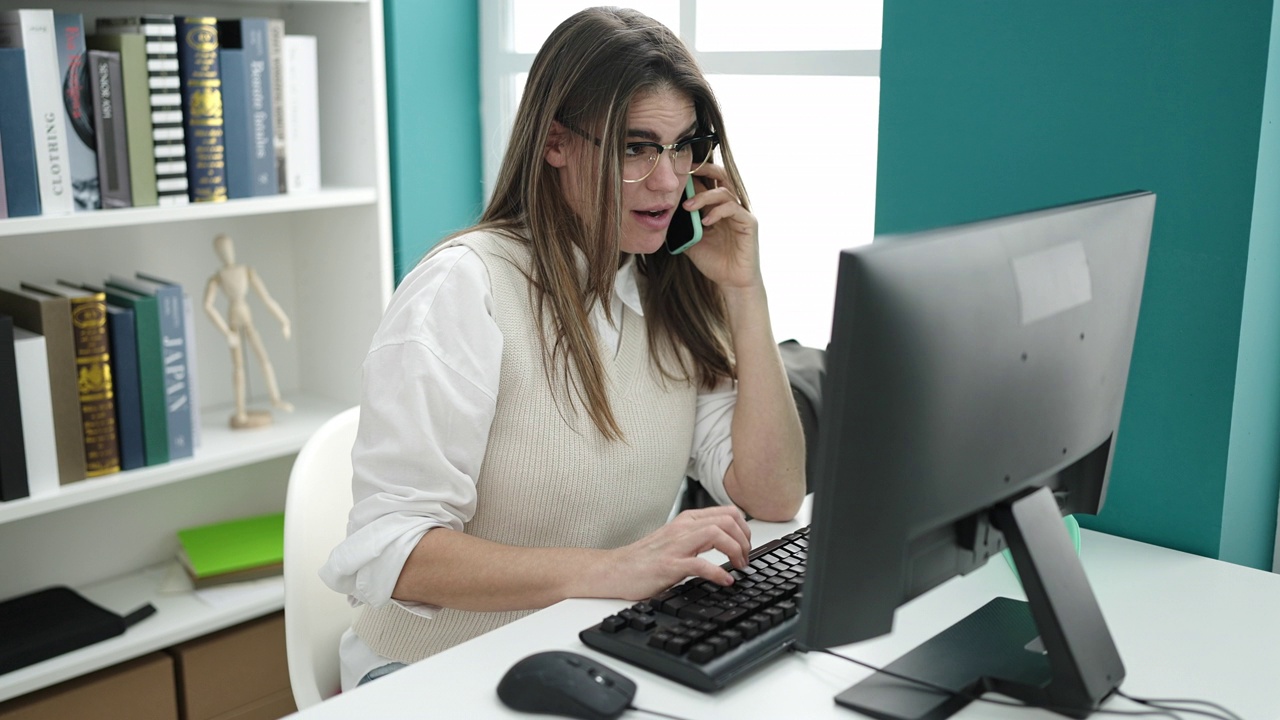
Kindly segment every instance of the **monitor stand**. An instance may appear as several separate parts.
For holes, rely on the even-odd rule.
[[[1003,533],[1029,601],[1025,602],[998,597],[883,669],[954,691],[949,694],[879,672],[839,694],[835,702],[880,720],[942,720],[985,692],[995,692],[1072,717],[1085,718],[1123,681],[1125,670],[1072,543],[1065,530],[1056,501],[1045,487],[993,509],[991,523]]]

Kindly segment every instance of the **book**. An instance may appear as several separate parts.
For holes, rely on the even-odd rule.
[[[284,71],[283,66],[283,49],[285,33],[285,23],[283,19],[272,18],[267,20],[269,65],[271,74],[272,98],[272,115],[274,131],[274,140],[273,145],[276,157],[278,193],[287,193],[287,156],[285,142],[285,132],[283,102]]]
[[[78,391],[81,411],[86,461],[86,476],[92,478],[120,471],[119,442],[116,429],[114,389],[109,360],[109,344],[104,293],[69,287],[63,284],[22,282],[21,286],[28,291],[65,298],[69,301],[74,341]]]
[[[189,196],[192,202],[224,202],[227,198],[223,108],[220,67],[218,57],[219,37],[216,17],[181,16],[176,18],[179,70],[182,94],[182,107],[186,137]]]
[[[317,59],[317,42],[314,36],[286,35],[284,39],[284,80],[283,84],[286,144],[288,148],[288,168],[287,191],[291,193],[318,191],[321,183]]]
[[[95,34],[87,37],[86,43],[89,50],[103,50],[119,53],[123,103],[123,112],[126,140],[121,146],[127,148],[130,206],[157,206],[155,162],[147,68],[146,37],[139,33],[117,34]]]
[[[15,353],[14,321],[10,315],[0,314],[0,438],[4,438],[0,445],[0,503],[29,496],[25,448],[19,393],[19,381]]]
[[[69,175],[76,211],[94,210],[100,207],[100,194],[90,74],[87,64],[83,19],[80,13],[54,13],[59,78],[64,114],[66,142],[65,168]]]
[[[197,588],[229,579],[251,579],[245,575],[277,574],[282,571],[283,555],[284,516],[281,512],[237,519],[179,530],[177,534],[180,543],[179,560]]]
[[[4,192],[9,218],[40,215],[40,191],[30,105],[28,96],[25,54],[21,48],[0,47],[0,95],[5,101],[0,104],[0,140],[4,146],[3,163],[4,175]]]
[[[233,199],[278,194],[278,183],[274,145],[274,127],[268,32],[268,21],[263,17],[219,21],[219,60],[222,77],[228,196]]]
[[[124,95],[119,52],[91,50],[87,53],[92,87],[91,97],[97,142],[97,161],[99,174],[100,206],[105,209],[131,207],[132,196],[123,99]]]
[[[194,440],[192,430],[194,412],[191,401],[188,377],[185,320],[182,287],[163,285],[135,278],[129,278],[113,275],[107,279],[107,286],[126,290],[139,294],[154,297],[157,303],[161,347],[163,351],[163,375],[169,460],[191,457],[194,451]]]
[[[199,387],[199,377],[197,360],[198,356],[196,341],[194,306],[191,296],[180,283],[155,275],[139,271],[134,274],[138,280],[156,285],[173,286],[181,289],[183,302],[187,368],[188,385],[192,412],[192,447],[197,450],[201,445],[201,425]]]
[[[104,291],[108,303],[134,311],[138,365],[139,389],[142,405],[144,453],[147,467],[169,462],[168,415],[165,392],[164,355],[161,339],[159,309],[156,298],[106,284],[100,286],[81,284],[84,289]]]
[[[22,289],[0,288],[0,311],[13,317],[17,326],[44,336],[57,455],[59,484],[78,482],[86,477],[85,448],[77,378],[76,359],[69,299],[30,292]]]
[[[144,15],[99,17],[94,28],[99,35],[141,35],[144,39],[146,63],[151,144],[158,205],[188,204],[188,190],[186,146],[174,16],[167,14],[142,14]],[[125,103],[132,104],[127,90]]]
[[[146,465],[142,413],[142,402],[138,369],[137,340],[134,310],[107,303],[107,323],[110,346],[110,362],[112,378],[114,383],[117,433],[120,449],[120,460],[121,470],[132,470]]]
[[[62,101],[54,18],[53,11],[46,9],[25,9],[0,12],[0,47],[23,48],[31,120],[36,158],[41,212],[45,215],[61,215],[73,213],[74,199],[66,161],[68,146],[64,105]]]
[[[20,327],[15,327],[15,355],[17,367],[29,490],[33,498],[55,492],[59,486],[58,459],[54,423],[54,416],[45,341],[43,336]]]
[[[8,217],[8,210],[5,184],[4,179],[3,148],[3,135],[0,133],[0,219]]]
[[[154,613],[155,607],[147,603],[123,617],[97,605],[67,586],[54,586],[4,600],[0,604],[0,675],[35,664],[124,633],[130,626]],[[46,714],[37,704],[35,715]],[[56,710],[49,713],[55,716],[59,714]]]

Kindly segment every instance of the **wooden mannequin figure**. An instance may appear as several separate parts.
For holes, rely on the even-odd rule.
[[[283,336],[288,340],[291,335],[290,321],[276,301],[270,296],[261,280],[252,267],[235,263],[234,248],[231,238],[224,234],[220,234],[213,240],[214,250],[224,265],[207,281],[204,298],[204,310],[229,343],[233,364],[233,379],[235,398],[235,410],[230,420],[231,427],[235,429],[258,427],[270,424],[273,418],[268,410],[248,410],[246,406],[246,375],[244,361],[243,340],[247,340],[254,352],[263,371],[272,405],[279,410],[292,412],[293,406],[281,398],[273,367],[259,334],[253,324],[247,298],[251,287],[281,324]],[[228,297],[229,303],[226,320],[216,309],[214,303],[219,290]]]

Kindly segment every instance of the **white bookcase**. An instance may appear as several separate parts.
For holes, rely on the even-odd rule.
[[[318,37],[322,190],[316,193],[178,207],[108,210],[58,217],[0,219],[0,286],[15,287],[22,281],[62,279],[99,282],[109,275],[147,271],[182,283],[195,303],[197,378],[202,420],[201,444],[192,458],[61,486],[55,492],[0,504],[0,599],[53,585],[70,585],[111,610],[126,612],[151,601],[159,611],[121,636],[0,676],[0,702],[282,608],[282,584],[269,580],[241,593],[225,593],[215,600],[175,588],[167,568],[177,553],[177,528],[282,509],[288,475],[296,451],[322,422],[358,401],[360,364],[393,288],[383,14],[381,0],[316,0],[264,1],[0,0],[0,10],[47,6],[61,12],[83,12],[88,33],[96,17],[150,12],[231,17],[283,17],[287,33]],[[286,398],[297,407],[267,428],[232,432],[227,425],[232,398],[230,357],[226,343],[200,308],[207,279],[220,266],[211,241],[220,232],[233,237],[238,261],[253,266],[292,321],[293,338],[285,341],[274,319],[256,297],[249,300]],[[252,395],[259,400],[266,390],[254,357],[246,357]]]

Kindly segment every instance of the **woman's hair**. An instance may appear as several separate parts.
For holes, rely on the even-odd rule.
[[[723,164],[744,206],[747,196],[731,156],[717,101],[688,49],[667,27],[634,10],[615,8],[589,8],[569,17],[552,32],[534,59],[492,197],[476,228],[498,231],[532,244],[530,279],[549,383],[558,375],[584,405],[592,421],[607,438],[620,439],[622,434],[610,407],[601,357],[587,314],[596,301],[609,313],[619,261],[621,230],[621,152],[625,144],[628,114],[632,100],[651,92],[672,90],[692,100],[700,134],[718,134]],[[636,255],[637,268],[645,281],[644,304],[652,360],[669,380],[693,382],[708,389],[735,375],[725,303],[716,285],[700,273],[685,255],[672,256],[660,250],[652,255]],[[601,151],[582,155],[596,158],[598,171],[585,173],[580,198],[585,217],[570,208],[557,170],[545,161],[547,140],[555,122],[600,139]],[[576,250],[585,256],[585,278],[579,269]]]

